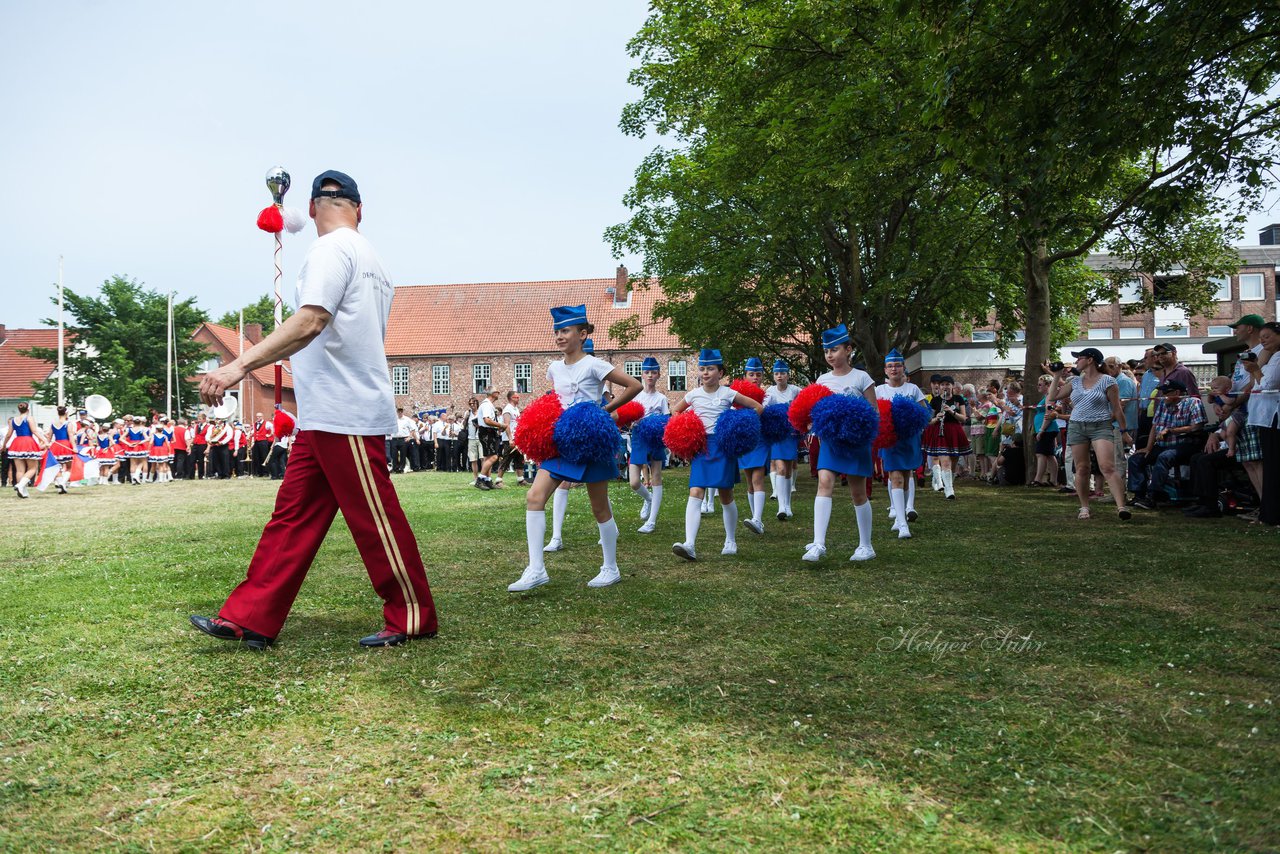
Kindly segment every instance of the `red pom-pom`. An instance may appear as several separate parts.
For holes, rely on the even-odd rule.
[[[283,217],[279,208],[274,205],[272,205],[263,209],[258,216],[257,221],[257,226],[262,230],[269,233],[276,234],[280,233],[284,227]]]
[[[765,395],[765,390],[755,382],[742,378],[730,382],[730,388],[734,391],[758,403],[763,403]]]
[[[706,429],[701,419],[693,410],[689,409],[670,418],[664,431],[663,440],[666,447],[678,456],[686,460],[691,460],[706,449],[707,441]]]
[[[625,429],[645,415],[645,411],[643,405],[636,401],[630,401],[615,409],[615,415],[619,428]]]
[[[563,411],[559,396],[554,392],[549,392],[531,403],[522,411],[517,421],[514,439],[516,446],[530,459],[538,464],[559,455],[554,440],[555,425]]]
[[[802,435],[809,430],[812,408],[821,399],[833,393],[829,388],[815,383],[803,389],[789,407],[788,416],[795,430]]]
[[[879,411],[880,421],[879,431],[873,442],[873,449],[877,450],[891,447],[897,444],[898,439],[896,435],[892,418],[892,399],[878,399],[877,403]]]
[[[274,434],[277,438],[283,436],[291,436],[296,426],[295,418],[282,408],[275,410],[272,421]]]

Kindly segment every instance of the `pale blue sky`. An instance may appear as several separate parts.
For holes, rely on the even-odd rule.
[[[603,228],[627,218],[621,200],[640,161],[658,140],[626,138],[616,127],[622,107],[637,95],[625,80],[632,64],[624,49],[647,15],[644,0],[493,2],[482,5],[390,2],[224,3],[92,2],[23,3],[0,1],[0,30],[8,37],[0,59],[0,163],[4,164],[6,204],[0,206],[4,272],[0,324],[31,327],[53,310],[47,301],[63,254],[67,287],[91,293],[110,274],[127,274],[156,289],[193,297],[214,316],[249,302],[272,288],[272,239],[254,227],[256,213],[271,200],[262,180],[269,167],[283,165],[295,181],[285,203],[304,208],[312,176],[330,167],[348,171],[359,182],[366,206],[363,230],[377,245],[398,284],[611,277],[616,263],[602,238]],[[283,285],[289,296],[300,259],[314,232],[285,237]],[[1258,227],[1280,219],[1279,208],[1251,218],[1243,243],[1256,243]]]
[[[215,317],[271,289],[273,239],[255,227],[256,213],[271,200],[262,180],[269,167],[282,164],[294,179],[285,204],[305,209],[311,178],[328,167],[346,171],[358,180],[365,203],[364,232],[375,242],[397,284],[609,277],[617,264],[602,238],[603,228],[627,218],[622,198],[640,161],[658,140],[626,138],[617,127],[622,107],[637,94],[626,80],[632,62],[624,47],[648,14],[643,0],[440,3],[225,2],[214,4],[114,2],[0,3],[0,30],[7,34],[0,58],[0,163],[4,163],[6,204],[0,207],[5,273],[0,323],[31,327],[53,310],[46,301],[63,254],[67,287],[92,292],[110,274],[129,274],[155,289],[193,297]],[[286,296],[314,230],[284,238]]]

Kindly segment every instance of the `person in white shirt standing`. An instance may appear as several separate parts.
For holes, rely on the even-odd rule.
[[[419,549],[387,472],[384,437],[396,429],[395,403],[383,344],[394,285],[372,245],[357,230],[363,210],[356,182],[343,173],[328,170],[313,181],[310,210],[319,236],[305,257],[297,283],[297,311],[263,340],[230,363],[205,375],[199,389],[205,405],[220,405],[225,392],[251,370],[292,356],[299,429],[273,511],[248,568],[247,577],[232,593],[215,618],[192,615],[191,624],[207,634],[260,649],[273,644],[311,564],[339,509],[352,533],[375,590],[384,601],[385,628],[360,640],[362,647],[386,647],[437,634],[437,618]]]
[[[915,488],[915,473],[923,461],[921,434],[910,436],[900,436],[894,445],[880,450],[883,467],[890,477],[891,519],[895,520],[892,529],[897,532],[900,539],[911,539],[909,524],[918,517],[914,506]],[[886,382],[875,389],[877,399],[891,401],[897,397],[904,397],[924,408],[928,404],[925,395],[915,384],[907,381],[904,359],[895,347],[885,358]]]
[[[520,413],[519,405],[520,401],[519,393],[513,390],[507,392],[506,398],[507,402],[501,413],[501,420],[504,426],[502,438],[506,448],[498,464],[499,480],[513,462],[517,461],[520,467],[521,475],[517,483],[521,486],[527,486],[531,483],[525,479],[523,471],[525,464],[523,455],[516,446],[514,442],[515,432]]]
[[[497,403],[499,392],[495,389],[489,391],[486,397],[479,405],[476,416],[478,433],[481,449],[481,461],[476,484],[482,489],[491,490],[495,488],[491,473],[494,465],[499,459],[501,436],[504,425],[498,420]]]
[[[780,441],[771,444],[769,450],[772,468],[771,475],[774,497],[780,502],[777,517],[780,521],[793,518],[792,497],[794,491],[796,462],[798,455],[798,437],[790,435]],[[790,383],[790,371],[788,363],[780,358],[775,360],[771,370],[776,384],[767,388],[763,406],[779,404],[789,405],[800,392],[800,388]]]
[[[639,529],[639,533],[652,533],[655,529],[663,494],[662,473],[667,451],[662,445],[655,447],[639,444],[633,432],[628,469],[630,486],[642,500],[641,518],[645,521]],[[666,395],[657,389],[660,367],[656,357],[649,356],[642,361],[641,370],[643,390],[635,398],[644,408],[644,416],[670,414],[670,406]],[[643,482],[643,476],[647,467],[650,486],[646,488]]]
[[[392,455],[391,466],[392,473],[404,473],[408,460],[408,442],[414,426],[413,420],[405,414],[402,407],[397,407],[395,429],[392,435],[391,446]]]

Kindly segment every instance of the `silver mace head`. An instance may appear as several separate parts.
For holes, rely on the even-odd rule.
[[[265,179],[266,185],[272,196],[274,203],[278,205],[282,204],[283,197],[290,187],[291,181],[289,174],[281,167],[275,167],[268,171]]]

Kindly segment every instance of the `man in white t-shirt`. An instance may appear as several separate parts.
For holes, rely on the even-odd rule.
[[[396,425],[391,444],[392,452],[392,473],[404,473],[408,457],[408,449],[407,444],[414,426],[413,420],[406,416],[402,407],[396,407]]]
[[[437,634],[437,618],[419,550],[387,472],[384,437],[396,431],[395,407],[383,342],[394,286],[371,244],[357,230],[363,210],[356,182],[343,173],[328,170],[313,181],[310,208],[319,235],[305,258],[296,284],[298,311],[264,339],[230,363],[205,375],[199,390],[206,405],[219,405],[225,393],[249,371],[291,356],[298,409],[298,431],[273,513],[248,567],[247,578],[232,593],[215,618],[192,615],[191,624],[207,634],[261,649],[273,644],[307,572],[338,510],[342,511],[374,587],[384,602],[384,629],[359,640],[363,647],[383,647]]]
[[[513,462],[518,465],[521,475],[516,484],[522,486],[527,486],[531,483],[525,479],[524,474],[525,461],[523,455],[516,446],[514,441],[516,427],[520,413],[519,405],[520,399],[519,393],[513,390],[507,392],[506,398],[507,402],[501,413],[501,420],[504,425],[503,440],[505,444],[505,449],[499,461],[499,480]]]
[[[477,486],[483,489],[493,489],[494,485],[491,475],[494,464],[498,461],[500,453],[501,437],[504,426],[498,419],[497,404],[499,393],[496,389],[490,391],[480,404],[477,413],[478,434],[481,447],[481,460]]]

